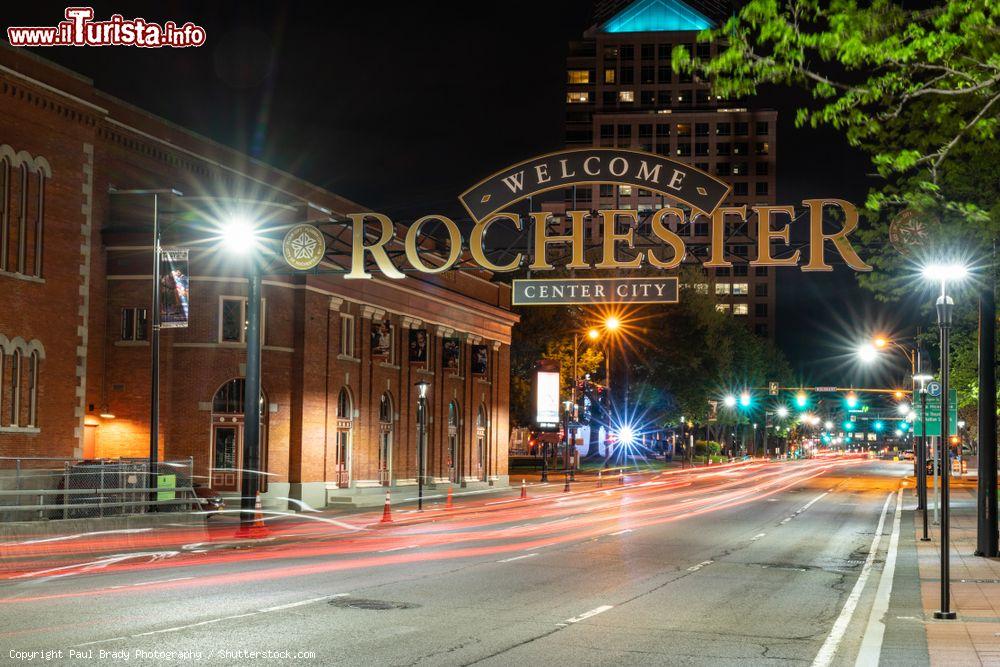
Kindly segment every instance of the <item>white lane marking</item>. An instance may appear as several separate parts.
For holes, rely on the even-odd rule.
[[[766,533],[759,533],[751,538],[751,541],[756,541],[760,539],[765,536],[766,536]]]
[[[779,524],[779,525],[783,525],[788,523],[789,522],[794,518],[792,517],[786,517],[786,518],[780,521]]]
[[[335,597],[343,597],[348,594],[338,594],[331,596],[322,596],[291,603],[260,609],[258,613],[265,613],[303,606]]]
[[[633,532],[633,530],[631,529],[626,529],[619,531],[608,534],[611,536],[617,536]]]
[[[570,624],[579,622],[609,610],[613,608],[613,605],[603,605],[588,611],[576,617],[568,619],[564,622]]]
[[[798,515],[807,510],[814,504],[824,497],[830,493],[828,491],[821,494],[810,501],[804,506],[795,512],[794,515]]]
[[[880,543],[888,509],[894,494],[890,493],[885,500],[875,532],[874,538],[860,574],[829,634],[812,663],[813,667],[825,667],[831,664],[835,656],[837,649],[845,634],[867,581]]]
[[[73,648],[134,638],[177,632],[187,629],[218,623],[223,621],[244,618],[273,612],[295,607],[303,606],[335,598],[348,596],[347,592],[313,598],[296,602],[260,609],[251,612],[226,616],[189,624],[134,634],[124,637],[116,637],[92,641],[75,645]]]
[[[139,587],[148,585],[194,579],[193,575],[186,577],[181,577],[168,579],[164,579],[144,582],[114,586],[109,587],[108,590],[123,589],[121,588]]]
[[[403,546],[391,548],[389,549],[381,550],[377,553],[385,553],[416,548],[420,545],[406,545],[408,546]]]
[[[704,567],[713,563],[713,560],[707,560],[695,565],[688,568],[687,567],[687,571],[694,572],[699,570]]]
[[[892,532],[884,566],[863,638],[861,647],[855,665],[861,667],[879,663],[885,629],[885,617],[888,611],[898,549],[903,501],[903,489],[900,489],[894,514]]]
[[[530,551],[534,549],[540,549],[552,546],[556,544],[557,543],[549,543],[545,544],[532,547],[528,549],[525,549],[525,551]]]
[[[496,561],[498,563],[506,563],[519,560],[533,557],[539,555],[537,552],[527,554],[513,557]]]

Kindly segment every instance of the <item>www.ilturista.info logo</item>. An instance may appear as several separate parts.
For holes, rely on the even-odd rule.
[[[133,46],[145,48],[179,48],[202,46],[206,40],[206,32],[204,28],[189,22],[179,27],[174,21],[167,21],[161,25],[141,18],[125,19],[121,14],[113,14],[108,21],[94,21],[94,10],[90,7],[66,7],[64,14],[66,20],[59,22],[55,27],[37,26],[7,27],[8,42],[13,46],[25,47],[82,46]]]

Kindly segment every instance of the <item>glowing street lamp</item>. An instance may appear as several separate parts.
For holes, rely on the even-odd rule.
[[[259,239],[256,225],[246,215],[234,215],[223,222],[220,231],[220,244],[223,250],[237,256],[246,257],[248,262],[248,282],[246,308],[246,358],[243,437],[243,456],[241,486],[241,507],[239,535],[252,536],[256,497],[259,489],[261,413],[261,337],[262,281],[260,265],[255,253]]]
[[[833,426],[834,426],[832,421],[828,420],[824,422],[824,426],[825,430],[829,431],[832,430]]]
[[[723,400],[725,407],[730,408],[736,407],[737,399],[731,394],[727,394]]]
[[[857,350],[857,356],[862,362],[867,364],[875,361],[878,356],[878,350],[874,344],[870,343],[866,343],[859,346]]]
[[[788,417],[789,411],[787,407],[781,404],[776,410],[776,414],[779,418],[783,419]]]
[[[962,281],[969,275],[968,267],[960,263],[952,261],[927,264],[922,272],[925,279],[940,284],[940,294],[936,301],[939,331],[941,388],[941,437],[946,437],[949,432],[948,413],[950,355],[949,338],[954,302],[947,292],[948,284]],[[947,447],[940,447],[940,468],[943,472],[941,479],[941,503],[942,509],[940,543],[941,552],[940,563],[940,610],[933,612],[936,619],[956,619],[956,613],[950,610],[950,562],[949,529],[949,460]]]
[[[616,316],[608,316],[604,321],[604,327],[609,331],[616,331],[621,325],[620,319]]]
[[[899,414],[904,415],[908,415],[911,409],[909,403],[900,403],[897,407]]]

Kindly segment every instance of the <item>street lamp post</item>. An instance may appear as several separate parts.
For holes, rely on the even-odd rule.
[[[418,511],[422,511],[423,501],[424,471],[425,466],[426,434],[426,396],[429,383],[422,380],[415,383],[418,395],[417,412],[418,438],[417,442],[418,456]]]
[[[141,189],[119,190],[111,188],[110,193],[116,195],[152,195],[152,239],[153,247],[152,270],[153,274],[150,322],[151,373],[150,390],[150,426],[148,476],[148,511],[156,512],[158,463],[159,413],[159,378],[160,362],[159,358],[160,314],[161,307],[160,294],[161,232],[159,217],[160,195],[177,196],[184,196],[180,191],[173,189]]]
[[[928,526],[927,479],[926,469],[927,463],[926,405],[927,393],[925,383],[933,377],[925,371],[922,356],[918,347],[917,352],[917,361],[918,373],[913,376],[914,381],[919,382],[921,421],[921,430],[920,441],[917,451],[918,472],[917,477],[918,507],[922,515],[922,534],[921,541],[929,541]]]
[[[933,614],[936,619],[956,619],[956,613],[950,610],[949,496],[949,483],[950,471],[948,454],[950,450],[945,441],[949,434],[949,374],[950,370],[949,349],[949,337],[955,301],[947,293],[948,280],[959,280],[965,276],[967,272],[964,266],[952,264],[934,264],[923,269],[925,277],[940,283],[941,289],[935,305],[937,311],[940,342],[941,406],[941,446],[939,446],[939,465],[941,469],[941,526],[940,609]]]
[[[248,280],[246,345],[247,351],[244,404],[244,427],[240,527],[241,531],[250,531],[253,525],[256,497],[259,487],[260,426],[261,422],[261,344],[260,333],[261,298],[261,271],[256,257],[251,254]]]

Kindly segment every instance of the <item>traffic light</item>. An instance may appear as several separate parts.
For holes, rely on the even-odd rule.
[[[807,394],[803,391],[799,391],[796,395],[795,399],[796,407],[801,408],[807,407],[808,403],[808,398]]]
[[[740,394],[739,401],[740,407],[748,407],[752,404],[752,399],[751,394],[747,391],[745,391]]]
[[[850,420],[845,420],[842,425],[844,430],[850,432],[854,430],[855,426],[854,422]]]
[[[874,422],[873,427],[875,431],[880,432],[882,431],[884,427],[884,423],[880,420],[878,420]]]
[[[847,394],[846,399],[846,404],[848,408],[853,409],[857,407],[858,403],[858,396],[852,391]]]
[[[901,421],[898,426],[899,430],[903,432],[904,433],[908,431],[909,427],[909,423],[905,421]]]

